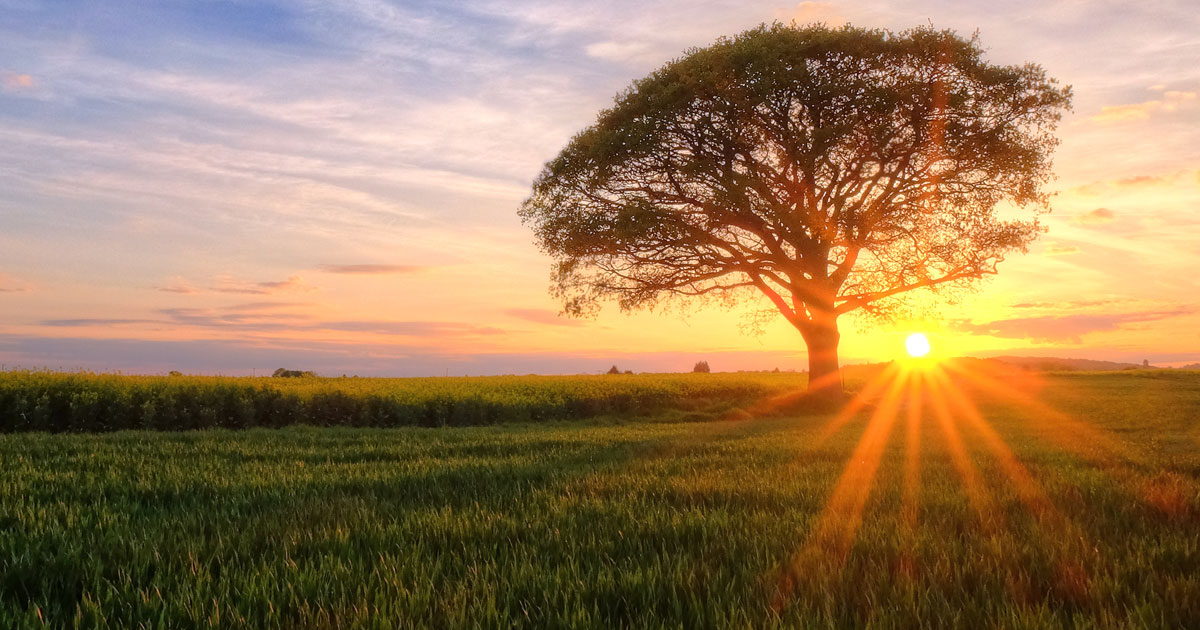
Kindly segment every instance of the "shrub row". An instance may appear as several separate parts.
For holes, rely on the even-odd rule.
[[[613,414],[630,415],[651,414],[675,407],[694,408],[698,399],[707,404],[729,403],[758,397],[781,388],[774,383],[731,375],[722,382],[717,375],[639,375],[614,381],[609,377],[502,377],[463,379],[305,379],[303,384],[280,383],[280,379],[209,377],[149,377],[102,374],[19,371],[0,373],[0,431],[99,432],[129,429],[176,430],[219,428],[280,427],[290,425],[382,427],[483,425],[506,422],[535,422]],[[686,383],[685,377],[695,380],[711,377],[709,382]]]

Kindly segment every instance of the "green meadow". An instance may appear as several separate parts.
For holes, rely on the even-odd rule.
[[[867,403],[850,413],[797,413],[770,403],[783,388],[766,387],[755,403],[705,414],[656,403],[648,415],[603,408],[586,420],[537,419],[469,427],[312,427],[63,433],[13,431],[0,435],[0,628],[409,628],[413,627],[654,628],[874,627],[879,628],[1197,628],[1200,620],[1200,372],[1141,371],[1103,374],[993,375],[901,373],[895,381],[857,384]]]

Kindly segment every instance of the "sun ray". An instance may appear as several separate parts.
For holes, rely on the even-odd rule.
[[[974,403],[939,370],[930,372],[930,378],[938,383],[939,391],[943,391],[951,404],[958,411],[958,417],[963,418],[979,435],[1017,491],[1019,497],[1033,513],[1040,518],[1057,513],[1049,498],[996,431],[983,417]]]
[[[978,370],[969,369],[948,362],[944,367],[955,376],[965,378],[972,385],[999,399],[1016,403],[1032,412],[1028,417],[1038,418],[1041,422],[1029,425],[1039,436],[1050,441],[1059,447],[1082,456],[1093,462],[1112,463],[1119,460],[1127,463],[1140,464],[1148,460],[1144,454],[1136,451],[1132,445],[1125,443],[1091,424],[1077,419],[1050,406],[1012,384],[1011,380],[1002,381]]]
[[[860,411],[877,395],[890,384],[894,388],[897,382],[904,373],[898,364],[893,363],[872,378],[845,406],[841,411],[827,422],[815,439],[814,445],[819,445],[831,437],[851,419],[854,415]]]
[[[959,413],[982,439],[1007,478],[1012,484],[1020,500],[1052,539],[1069,542],[1072,546],[1080,544],[1085,548],[1089,547],[1086,533],[1056,507],[1042,486],[1030,473],[995,429],[984,417],[972,400],[953,384],[940,369],[930,374]],[[1088,598],[1091,587],[1091,580],[1087,571],[1078,559],[1062,559],[1056,569],[1058,576],[1056,585],[1059,591],[1077,601]]]
[[[921,447],[921,425],[923,421],[923,402],[924,375],[918,371],[909,375],[909,387],[905,423],[905,453],[901,502],[901,519],[906,547],[902,550],[900,560],[900,574],[911,577],[915,574],[915,555],[911,547],[915,541],[919,512],[920,467]]]
[[[845,467],[803,547],[781,568],[777,589],[776,609],[782,608],[790,598],[799,579],[810,569],[838,570],[843,566],[855,539],[896,417],[907,376],[903,375],[890,381],[890,387],[869,419],[863,434],[847,462]]]
[[[1200,484],[1189,478],[1181,476],[1157,479],[1147,482],[1140,471],[1150,467],[1155,459],[1151,454],[1131,443],[1123,441],[1093,425],[1054,408],[1023,391],[989,375],[955,365],[947,365],[956,375],[964,378],[973,385],[1000,399],[1014,402],[1033,413],[1023,414],[1025,418],[1038,418],[1043,421],[1038,423],[1025,422],[1026,427],[1036,435],[1100,468],[1133,498],[1168,516],[1178,515],[1186,501],[1183,497],[1200,495]]]
[[[930,379],[928,383],[929,401],[944,437],[951,460],[961,479],[969,501],[979,518],[982,528],[990,533],[1002,527],[1003,517],[996,507],[992,498],[985,492],[977,471],[968,454],[946,400],[947,396],[941,383]]]

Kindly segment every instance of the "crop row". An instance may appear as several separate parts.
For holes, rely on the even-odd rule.
[[[279,427],[293,425],[383,427],[404,426],[459,426],[517,422],[540,422],[611,414],[636,415],[659,413],[667,409],[700,410],[729,407],[802,385],[802,376],[787,374],[699,374],[541,377],[537,376],[381,379],[377,378],[313,378],[295,379],[193,376],[163,377],[36,371],[0,372],[0,431],[99,432],[130,429],[179,430],[214,428]]]

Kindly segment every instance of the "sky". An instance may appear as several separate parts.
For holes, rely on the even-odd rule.
[[[0,0],[0,365],[156,373],[264,374],[282,366],[330,375],[434,375],[601,372],[613,364],[636,371],[685,371],[702,358],[716,370],[805,368],[804,342],[780,316],[756,334],[746,325],[766,304],[710,305],[628,315],[609,304],[596,319],[563,319],[548,292],[550,264],[515,213],[540,168],[628,84],[689,49],[773,20],[902,29],[927,24],[979,35],[994,64],[1037,63],[1075,91],[1074,109],[1060,125],[1049,229],[1026,255],[1011,257],[980,289],[913,322],[843,322],[843,362],[886,361],[900,354],[908,333],[924,330],[942,355],[1036,355],[1177,364],[1200,361],[1200,17],[1193,0],[877,1],[787,3],[752,0],[567,2],[495,0],[432,3],[377,0],[210,1]]]

